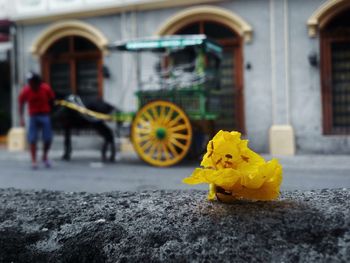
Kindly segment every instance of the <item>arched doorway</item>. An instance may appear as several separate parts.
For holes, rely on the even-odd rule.
[[[320,29],[321,70],[322,95],[323,101],[323,118],[324,134],[350,134],[350,22],[349,18],[350,14],[350,8],[348,7],[334,16]]]
[[[219,98],[220,103],[219,107],[214,110],[220,110],[220,118],[215,122],[215,130],[237,130],[245,134],[243,103],[243,89],[242,66],[242,38],[234,31],[228,27],[220,23],[213,21],[203,19],[183,26],[177,30],[174,34],[204,34],[220,43],[224,48],[223,59],[221,63],[221,87],[217,94]]]
[[[243,74],[243,44],[251,41],[253,36],[253,30],[250,24],[246,22],[243,18],[231,11],[223,8],[207,5],[193,7],[185,9],[177,13],[162,24],[156,33],[159,35],[182,34],[205,34],[217,41],[224,46],[224,60],[222,64],[222,79],[221,77],[222,90],[220,95],[223,101],[221,109],[224,116],[218,121],[216,129],[237,130],[245,133],[244,109]]]
[[[103,79],[102,75],[103,55],[107,54],[106,46],[107,48],[108,41],[104,34],[95,27],[87,23],[77,20],[68,20],[54,23],[46,28],[33,42],[30,49],[32,54],[40,59],[43,77],[45,81],[49,82],[53,87],[58,97],[61,98],[71,93],[78,94],[85,98],[96,97],[102,97],[103,91]]]
[[[51,84],[58,98],[62,98],[70,94],[76,94],[87,100],[98,97],[102,97],[103,74],[102,63],[102,52],[93,42],[88,39],[81,36],[72,35],[60,38],[50,45],[41,57],[42,72],[44,80]]]

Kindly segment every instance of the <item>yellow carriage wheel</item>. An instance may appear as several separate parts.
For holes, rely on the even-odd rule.
[[[192,136],[192,127],[188,117],[183,110],[173,103],[165,101],[154,101],[143,106],[137,113],[132,124],[131,135],[134,147],[139,156],[146,162],[152,165],[161,167],[174,165],[182,160],[186,155],[191,146]]]

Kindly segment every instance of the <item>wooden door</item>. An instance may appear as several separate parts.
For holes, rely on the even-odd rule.
[[[350,9],[348,9],[343,11],[331,19],[325,27],[321,29],[320,40],[320,44],[321,58],[320,62],[322,93],[323,115],[323,126],[325,134],[350,134],[350,22],[349,17],[350,13]]]
[[[326,134],[341,134],[350,133],[350,37],[332,37],[330,38],[324,38],[322,45],[323,58],[321,66],[322,66],[322,84],[324,123],[324,129]]]
[[[71,36],[59,40],[51,46],[42,58],[42,69],[44,80],[50,84],[55,92],[58,98],[63,98],[70,94],[77,94],[84,100],[99,98],[103,96],[102,87],[103,81],[102,56],[101,52],[88,40],[81,37]]]

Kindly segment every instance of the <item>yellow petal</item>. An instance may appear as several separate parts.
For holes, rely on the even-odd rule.
[[[231,169],[223,169],[221,170],[215,171],[215,172],[212,178],[212,183],[226,190],[228,190],[232,188],[235,183],[239,180],[241,176],[237,170]]]
[[[194,184],[209,183],[207,179],[206,178],[204,169],[198,168],[196,168],[190,177],[185,178],[181,181],[184,183],[189,184]],[[209,170],[208,170],[209,172],[211,171]]]
[[[189,184],[199,184],[203,183],[214,184],[221,187],[225,189],[229,189],[233,187],[233,186],[240,178],[241,177],[238,171],[233,169],[228,169],[216,170],[208,169],[196,168],[192,175],[191,176],[184,179],[183,180],[184,183]]]
[[[275,199],[279,196],[281,181],[282,183],[282,167],[275,158],[260,167],[257,174],[256,173],[254,177],[248,178],[252,180],[241,180],[241,185],[237,185],[233,190],[235,195],[245,199],[262,200],[271,200]],[[263,183],[261,183],[263,179]]]
[[[237,191],[234,192],[235,196],[246,199],[253,200],[260,200],[264,201],[267,200],[272,200],[276,199],[279,195],[279,189],[274,188],[270,188],[268,185],[264,185],[259,189],[258,190],[254,189],[242,188],[241,190]]]
[[[200,164],[202,167],[207,168],[214,168],[215,166],[215,165],[212,160],[212,157],[211,159],[208,153],[206,154],[205,154],[201,163]]]
[[[256,189],[260,188],[263,184],[265,180],[265,179],[262,174],[259,174],[258,172],[254,172],[256,173],[243,174],[241,180],[241,185],[247,188],[252,189]]]

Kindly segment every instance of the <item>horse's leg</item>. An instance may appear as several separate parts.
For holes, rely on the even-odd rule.
[[[103,142],[101,150],[101,157],[103,162],[106,162],[107,158],[107,155],[106,155],[108,148],[108,141],[106,137],[105,126],[105,125],[102,121],[100,122],[94,123],[92,126],[103,139]]]
[[[115,148],[113,132],[105,123],[101,122],[94,124],[94,127],[101,137],[103,137],[104,141],[102,148],[102,160],[105,161],[107,160],[107,151],[110,146],[111,154],[108,159],[108,160],[113,162],[115,159]]]
[[[113,130],[104,123],[103,124],[101,128],[105,141],[108,145],[110,150],[110,155],[108,160],[111,162],[114,162],[115,160],[115,156],[116,152],[115,143],[114,137]]]
[[[71,158],[72,147],[71,140],[71,128],[67,126],[64,129],[64,153],[62,157],[63,160],[69,161]]]
[[[116,151],[115,142],[114,138],[113,133],[111,133],[109,142],[111,151],[109,159],[110,162],[114,162],[115,161]]]
[[[106,155],[108,148],[108,142],[104,137],[104,141],[102,146],[101,153],[102,161],[105,162],[106,162],[107,158]]]

